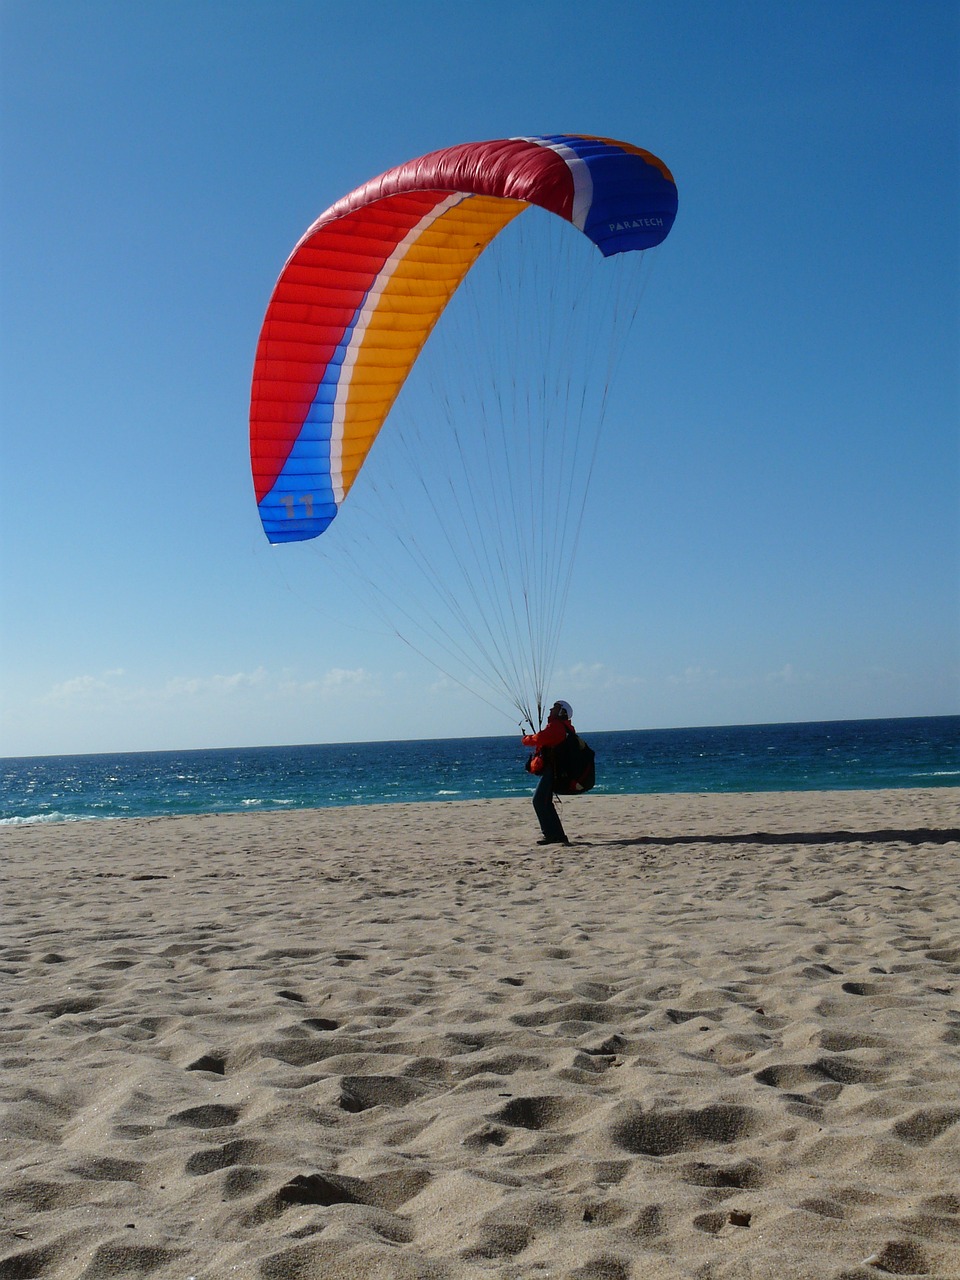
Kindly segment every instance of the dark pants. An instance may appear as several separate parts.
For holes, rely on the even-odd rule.
[[[553,771],[548,765],[540,776],[540,780],[533,796],[533,804],[544,838],[549,841],[566,842],[567,838],[564,831],[560,817],[554,804]]]

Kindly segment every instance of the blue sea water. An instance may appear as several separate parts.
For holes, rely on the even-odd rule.
[[[515,736],[459,739],[0,759],[0,824],[86,819],[254,811],[380,803],[478,799],[530,795],[533,785],[522,767],[527,755]],[[960,716],[615,732],[585,734],[597,753],[598,794],[855,789],[960,786]]]

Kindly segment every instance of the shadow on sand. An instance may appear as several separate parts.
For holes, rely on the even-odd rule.
[[[960,841],[960,829],[917,828],[913,829],[884,829],[865,831],[849,831],[845,830],[781,833],[758,832],[735,834],[699,834],[662,836],[648,835],[597,842],[613,845],[646,845],[655,846],[697,844],[722,845],[753,844],[768,845],[866,843],[886,844],[903,843],[912,845],[929,844],[943,844]]]

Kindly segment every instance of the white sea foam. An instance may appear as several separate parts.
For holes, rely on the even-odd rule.
[[[0,825],[34,825],[44,823],[96,820],[92,815],[72,815],[55,811],[47,813],[24,816],[16,816],[0,819]]]

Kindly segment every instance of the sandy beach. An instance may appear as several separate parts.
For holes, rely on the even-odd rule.
[[[957,789],[914,791],[581,797],[563,807],[571,847],[538,847],[530,801],[492,801],[6,827],[2,839],[2,1198],[0,1280],[155,1277],[159,1280],[480,1280],[873,1280],[889,1274],[960,1278],[960,819]]]

